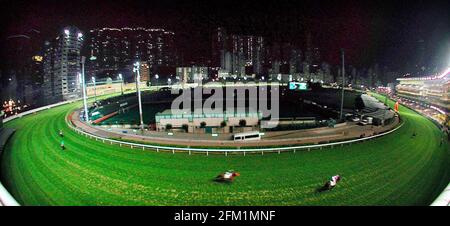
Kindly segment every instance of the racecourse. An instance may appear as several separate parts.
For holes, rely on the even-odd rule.
[[[450,153],[447,143],[440,145],[442,134],[432,122],[411,110],[401,106],[400,113],[405,123],[400,129],[386,136],[362,143],[307,152],[239,156],[235,155],[198,155],[159,153],[148,150],[144,151],[106,144],[81,136],[67,127],[65,118],[68,113],[80,107],[81,103],[77,102],[47,110],[8,122],[5,126],[15,128],[16,132],[7,144],[1,159],[1,182],[22,205],[429,205],[450,181]],[[242,173],[233,184],[216,183],[211,180],[218,174],[230,168]],[[320,193],[314,191],[330,177],[336,174],[342,175],[343,179],[334,190]],[[62,152],[59,146],[61,139],[58,134],[59,128],[64,131],[64,142],[67,149]],[[415,138],[411,136],[414,131],[418,134]]]

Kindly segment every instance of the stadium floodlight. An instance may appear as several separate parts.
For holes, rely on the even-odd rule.
[[[94,86],[94,102],[96,102],[96,82],[95,77],[93,77],[91,78]]]
[[[88,113],[87,100],[86,84],[85,81],[85,71],[84,67],[85,61],[85,57],[83,56],[82,55],[81,60],[82,73],[81,75],[82,85],[83,93],[83,97],[85,121],[88,123],[89,121]]]
[[[123,95],[124,94],[123,89],[123,78],[121,73],[119,73],[118,76],[121,81],[121,95]]]
[[[137,89],[138,99],[139,110],[140,118],[140,124],[141,130],[143,133],[144,129],[143,118],[142,109],[142,105],[140,89],[139,85],[140,77],[140,69],[139,71],[140,63],[138,62],[137,61],[134,65],[133,72],[137,73],[136,74],[136,78],[135,80]]]
[[[342,55],[342,87],[341,102],[340,117],[341,121],[343,117],[343,109],[344,101],[344,97],[345,89],[344,91],[345,81],[345,65],[344,58],[345,56],[344,49],[341,49]]]

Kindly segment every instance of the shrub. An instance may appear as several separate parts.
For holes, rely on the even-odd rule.
[[[173,128],[172,124],[167,124],[165,127],[166,132],[167,131],[169,131]]]
[[[185,130],[185,132],[189,132],[188,131],[189,126],[187,124],[183,124],[182,127],[183,130]]]

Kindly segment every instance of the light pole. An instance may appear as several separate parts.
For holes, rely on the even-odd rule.
[[[120,81],[121,79],[121,95],[125,94],[123,92],[123,78],[121,73],[118,74]]]
[[[83,93],[83,101],[84,105],[85,119],[86,122],[89,122],[88,114],[87,99],[86,87],[85,78],[85,69],[84,71],[85,58],[83,55],[81,58],[81,63],[82,71],[81,78]]]
[[[341,49],[342,55],[342,87],[341,102],[340,117],[341,121],[343,117],[343,112],[344,98],[344,94],[345,90],[344,92],[345,78],[345,71],[344,54],[344,49]]]
[[[133,72],[137,73],[136,74],[136,80],[135,78],[136,83],[138,98],[139,111],[140,119],[140,125],[142,132],[144,129],[143,119],[142,108],[141,96],[139,84],[140,76],[139,68],[140,66],[139,62],[136,62],[134,65]]]
[[[94,103],[96,103],[96,82],[95,77],[92,77],[92,81],[94,86]]]
[[[158,84],[159,75],[157,74],[155,74],[156,84],[156,90],[158,91],[159,90],[158,88],[159,82]]]

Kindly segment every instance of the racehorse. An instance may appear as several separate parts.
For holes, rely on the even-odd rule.
[[[222,173],[215,177],[214,181],[219,182],[233,182],[234,178],[240,176],[240,173],[238,172],[231,171],[227,171],[223,173]]]
[[[318,188],[317,191],[320,192],[331,190],[336,186],[337,182],[339,182],[341,178],[342,177],[338,175],[334,175],[336,176],[331,177],[331,179],[325,183],[322,187]]]

